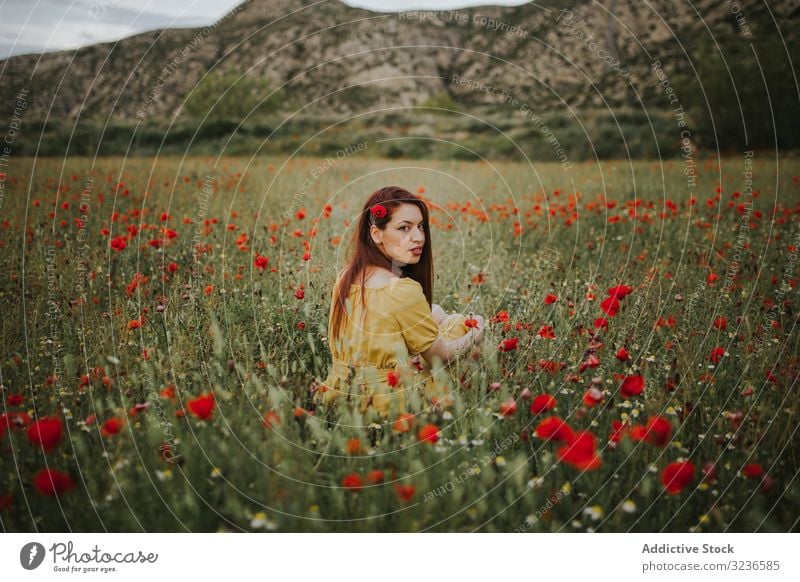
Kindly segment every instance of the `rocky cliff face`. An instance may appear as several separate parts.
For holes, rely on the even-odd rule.
[[[201,76],[213,68],[236,68],[252,75],[263,75],[286,90],[288,103],[309,113],[348,114],[376,108],[411,107],[443,92],[465,105],[498,104],[515,98],[536,109],[634,106],[639,99],[667,102],[650,64],[659,59],[666,75],[692,67],[686,53],[700,37],[726,33],[744,43],[753,37],[748,24],[758,19],[775,23],[771,33],[795,38],[800,5],[790,0],[722,2],[718,0],[648,0],[548,1],[516,7],[480,7],[457,11],[382,13],[353,8],[335,0],[248,0],[213,25],[205,28],[162,30],[72,51],[12,57],[0,63],[0,113],[7,118],[21,89],[27,89],[29,117],[73,119],[77,117],[139,119],[174,116],[182,101]]]

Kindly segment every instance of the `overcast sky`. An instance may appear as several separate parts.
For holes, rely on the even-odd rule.
[[[86,45],[115,40],[145,31],[169,27],[190,27],[213,23],[238,4],[239,0],[0,0],[0,60],[10,55],[75,48]],[[418,10],[447,10],[469,6],[490,5],[524,5],[524,0],[345,0],[348,5],[385,11]]]

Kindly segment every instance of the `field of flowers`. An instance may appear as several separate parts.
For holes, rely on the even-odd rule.
[[[688,173],[685,160],[562,165],[360,160],[358,148],[327,159],[15,159],[0,189],[0,331],[0,521],[3,531],[703,531],[797,531],[800,512],[798,473],[798,249],[800,245],[800,162],[797,158],[737,157],[699,160]],[[447,311],[482,313],[489,322],[483,352],[464,357],[444,372],[452,391],[448,405],[409,395],[411,414],[383,419],[342,403],[331,409],[313,406],[313,394],[328,371],[327,323],[331,286],[345,259],[353,224],[369,192],[395,183],[429,200],[436,275],[434,298]]]

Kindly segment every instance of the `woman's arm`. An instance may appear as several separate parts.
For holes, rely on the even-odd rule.
[[[439,305],[435,303],[431,305],[433,318],[436,324],[440,325],[443,320],[447,317],[447,313]]]
[[[474,317],[477,321],[479,325],[475,328],[470,328],[467,334],[459,338],[447,341],[441,336],[425,351],[421,353],[422,357],[433,367],[435,359],[439,359],[445,365],[470,347],[475,344],[479,345],[483,338],[485,322],[483,316],[477,315]]]

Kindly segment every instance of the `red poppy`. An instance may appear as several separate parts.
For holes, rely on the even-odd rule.
[[[416,488],[412,485],[405,485],[395,484],[394,488],[397,495],[399,499],[402,503],[409,503],[413,498],[415,494]]]
[[[540,422],[534,431],[536,436],[543,440],[560,441],[567,441],[574,436],[573,430],[563,419],[554,416],[545,419]]]
[[[580,364],[579,369],[579,374],[590,368],[594,368],[600,365],[600,361],[598,357],[594,354],[590,354],[585,361]]]
[[[428,443],[432,444],[437,442],[439,439],[439,428],[433,424],[429,424],[422,427],[418,432],[417,436],[419,441]]]
[[[363,487],[363,482],[359,474],[355,473],[347,475],[343,478],[342,483],[343,487],[348,490],[355,492],[360,491]]]
[[[468,328],[477,328],[479,322],[475,319],[467,319],[464,321],[464,325]]]
[[[9,406],[17,406],[23,403],[23,396],[20,394],[10,394],[7,398],[7,402]]]
[[[122,428],[124,424],[124,420],[119,418],[114,417],[106,421],[101,428],[101,434],[105,437],[118,434]]]
[[[646,433],[646,429],[644,425],[637,424],[631,427],[628,432],[629,435],[632,440],[638,442],[644,440]]]
[[[294,296],[299,300],[305,299],[304,298],[304,290],[303,288],[299,288],[295,291]]]
[[[598,329],[603,328],[607,330],[609,326],[609,321],[605,318],[601,317],[595,319],[593,324],[595,329]]]
[[[200,396],[192,400],[188,401],[187,405],[190,412],[200,419],[205,420],[210,419],[215,407],[215,398],[213,394],[209,393]]]
[[[407,413],[402,413],[398,418],[393,424],[393,430],[397,432],[402,432],[402,433],[410,431],[413,425],[414,419],[414,415]]]
[[[714,322],[714,327],[719,330],[723,330],[727,328],[727,318],[723,316],[719,316],[721,317],[716,318]]]
[[[631,375],[624,378],[620,386],[620,392],[623,398],[629,398],[633,396],[640,395],[644,389],[644,378],[640,375]]]
[[[708,360],[715,364],[719,363],[725,354],[724,348],[717,346],[712,349]]]
[[[254,266],[259,269],[263,269],[267,267],[269,259],[265,256],[257,255],[257,256],[254,261]]]
[[[548,293],[545,297],[544,302],[547,306],[554,303],[558,300],[557,296],[551,293]]]
[[[112,239],[110,243],[111,248],[118,252],[124,250],[127,245],[126,238],[122,236],[119,236]]]
[[[764,470],[762,465],[758,463],[751,463],[744,466],[741,471],[742,475],[748,478],[755,479],[760,479],[764,474]]]
[[[618,420],[612,420],[612,431],[609,438],[610,442],[616,443],[621,441],[627,428],[627,423],[623,423]]]
[[[545,325],[540,328],[537,334],[540,337],[544,339],[555,339],[555,335],[552,326]]]
[[[42,469],[34,475],[33,483],[34,487],[38,493],[48,496],[57,496],[70,491],[75,487],[73,479],[68,473],[55,469]]]
[[[596,387],[592,386],[585,393],[583,399],[583,404],[588,407],[592,407],[600,403],[604,400],[604,395],[602,391]]]
[[[29,441],[33,444],[41,447],[46,453],[57,447],[61,440],[62,436],[62,420],[58,417],[45,417],[31,424],[26,433]]]
[[[582,431],[575,434],[563,445],[556,450],[556,456],[560,461],[568,463],[572,465],[577,469],[585,471],[594,470],[600,467],[601,461],[596,449],[596,438],[591,431]]]
[[[530,407],[530,411],[534,414],[539,414],[552,409],[556,406],[557,403],[556,398],[549,394],[540,394],[535,397]]]
[[[388,213],[387,208],[380,204],[374,204],[370,209],[371,214],[374,218],[379,219],[385,218]]]
[[[516,413],[517,409],[517,403],[513,399],[509,399],[508,401],[501,403],[499,408],[499,412],[503,417],[507,417],[512,416]]]
[[[390,387],[394,388],[399,385],[400,380],[400,374],[394,371],[388,371],[387,374],[387,382]]]
[[[630,355],[626,348],[623,346],[616,352],[615,357],[620,361],[624,362],[629,360],[630,359]]]
[[[263,426],[268,429],[274,429],[276,426],[281,424],[280,417],[276,411],[270,410],[264,414],[263,419]]]
[[[689,461],[680,461],[671,463],[665,467],[660,474],[660,478],[668,494],[673,495],[680,493],[693,481],[695,468],[693,464]]]
[[[617,313],[619,309],[620,305],[618,300],[615,296],[610,296],[603,300],[600,305],[602,311],[611,317],[614,317]]]
[[[503,352],[507,352],[515,350],[518,348],[518,338],[509,338],[503,340],[498,347],[499,350]]]
[[[671,437],[672,426],[669,420],[661,416],[653,416],[648,421],[644,428],[641,438],[647,442],[655,446],[662,447],[666,446],[669,442]],[[638,431],[635,436],[634,440],[640,440]]]
[[[614,287],[607,290],[608,297],[614,297],[620,300],[624,299],[625,297],[633,291],[633,288],[625,285],[621,285]]]
[[[369,471],[366,475],[366,479],[368,483],[373,484],[378,484],[383,482],[385,476],[384,471],[379,469]]]
[[[504,323],[509,322],[510,319],[507,311],[500,311],[494,316],[490,320],[491,323]]]

